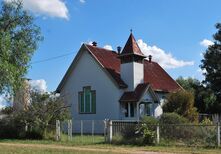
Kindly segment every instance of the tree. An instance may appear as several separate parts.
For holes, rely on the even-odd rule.
[[[194,95],[190,92],[182,90],[175,93],[171,93],[167,96],[167,100],[163,107],[163,111],[166,112],[174,112],[188,119],[193,122],[198,120],[198,114],[197,110],[194,106]]]
[[[195,92],[195,88],[200,85],[200,81],[196,79],[190,78],[190,77],[186,79],[185,79],[181,76],[177,78],[176,81],[177,82],[186,90],[194,93]]]
[[[23,10],[22,1],[16,0],[12,2],[7,2],[3,1],[1,4],[0,13],[0,68],[0,93],[11,93],[17,89],[21,85],[23,78],[27,72],[30,65],[29,63],[34,52],[37,49],[39,41],[41,41],[42,37],[40,33],[40,28],[34,24],[34,19],[28,12]]]
[[[194,94],[194,105],[197,109],[198,112],[203,113],[213,113],[214,109],[214,102],[216,101],[216,97],[213,92],[209,87],[207,87],[202,83],[199,80],[191,78],[184,79],[183,77],[179,77],[176,81],[187,91],[188,91]]]
[[[216,96],[216,100],[213,105],[213,112],[216,113],[221,113],[221,23],[217,23],[215,27],[216,27],[218,31],[213,35],[213,37],[215,41],[213,45],[210,45],[204,54],[204,57],[202,61],[201,61],[202,63],[200,67],[207,72],[203,74],[205,75],[205,77],[204,84],[213,91],[215,96]]]
[[[45,137],[49,127],[52,126],[54,127],[57,119],[62,121],[67,119],[70,118],[69,106],[65,104],[61,97],[59,97],[53,94],[47,93],[41,93],[34,91],[31,95],[32,100],[30,105],[27,110],[23,111],[24,112],[17,113],[16,117],[17,116],[21,123],[25,123],[33,127],[38,128],[38,132],[40,129],[40,133]]]

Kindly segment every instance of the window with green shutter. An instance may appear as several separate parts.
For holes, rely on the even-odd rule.
[[[83,91],[79,92],[78,94],[79,110],[80,113],[96,113],[96,92],[95,90],[91,90],[91,87],[87,86],[89,87],[83,87]]]

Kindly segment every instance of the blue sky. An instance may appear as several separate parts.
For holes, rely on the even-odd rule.
[[[134,35],[142,49],[147,54],[153,54],[153,59],[159,62],[175,80],[178,76],[189,77],[187,76],[203,79],[201,73],[198,69],[202,58],[201,53],[206,50],[206,46],[211,43],[213,34],[217,31],[214,26],[217,22],[221,22],[221,15],[220,11],[221,1],[217,0],[166,0],[103,0],[44,0],[51,4],[45,5],[42,1],[28,0],[24,0],[25,8],[33,13],[36,17],[35,23],[41,28],[44,37],[44,41],[39,44],[39,48],[33,56],[32,61],[33,62],[69,53],[69,55],[62,58],[40,63],[33,63],[26,77],[36,80],[42,79],[46,81],[48,91],[54,91],[58,85],[78,50],[83,42],[89,42],[94,41],[98,42],[98,46],[103,47],[109,44],[114,50],[119,45],[123,47],[126,42],[132,27]]]

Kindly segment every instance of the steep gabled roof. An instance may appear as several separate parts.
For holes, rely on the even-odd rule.
[[[86,47],[86,48],[91,54],[95,59],[105,70],[115,82],[118,86],[120,88],[127,88],[127,84],[124,82],[120,76],[120,65],[121,65],[120,61],[119,56],[117,52],[94,46],[86,44],[82,45]],[[148,60],[144,60],[144,83],[149,83],[153,89],[153,90],[157,91],[168,92],[172,92],[178,90],[182,88],[177,84],[177,82],[173,80],[161,66],[157,63],[152,61],[150,63]],[[68,76],[68,75],[72,68],[73,70],[74,60],[65,75],[58,87],[56,91],[60,91],[64,83]]]
[[[144,63],[144,82],[146,83],[150,83],[153,88],[155,91],[172,92],[176,91],[183,88],[165,71],[158,63],[152,61],[150,62],[147,60],[145,60]]]
[[[117,83],[120,88],[127,88],[127,84],[121,79],[120,74],[120,61],[117,56],[117,53],[114,51],[109,50],[107,49],[96,47],[91,45],[85,44],[85,45],[89,50],[89,52],[91,52],[99,62],[109,73]]]
[[[127,55],[132,55],[130,54],[138,55],[144,57],[146,56],[141,52],[141,51],[132,33],[131,33],[121,53],[120,56]]]
[[[120,88],[127,88],[127,84],[124,83],[120,76],[120,68],[117,67],[120,65],[120,62],[115,51],[108,50],[103,48],[101,48],[86,44],[83,44],[72,62],[62,79],[57,88],[56,91],[57,92],[59,93],[64,85],[67,79],[74,68],[82,52],[86,51],[90,53],[95,60],[104,70],[108,75],[114,82]],[[111,63],[112,60],[115,63]]]
[[[146,83],[150,83],[152,88],[156,91],[160,91],[169,92],[175,91],[181,88],[177,83],[177,82],[173,80],[165,70],[157,63],[152,61],[150,63],[148,60],[144,60],[144,82]],[[109,50],[102,48],[97,47],[90,45],[86,45],[87,47],[90,51],[105,68],[120,86],[126,86],[126,85],[120,76],[120,59],[118,58],[118,54],[114,51]]]

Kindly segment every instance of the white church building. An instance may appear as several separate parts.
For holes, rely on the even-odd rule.
[[[93,45],[83,44],[74,59],[56,90],[71,107],[72,118],[78,120],[102,120],[106,119],[119,120],[139,120],[144,115],[158,117],[163,113],[162,108],[162,103],[168,93],[177,91],[181,88],[158,63],[152,61],[152,56],[146,57],[141,51],[132,33],[131,33],[122,51],[120,47],[117,48],[118,51],[114,51],[98,47],[96,42],[93,42]]]

